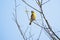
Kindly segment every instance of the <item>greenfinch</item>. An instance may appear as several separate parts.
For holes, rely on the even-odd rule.
[[[31,25],[31,24],[35,19],[36,21],[36,13],[33,11],[31,11],[31,17],[29,25]]]

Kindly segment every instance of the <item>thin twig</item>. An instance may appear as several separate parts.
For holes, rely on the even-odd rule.
[[[36,0],[35,0],[38,5],[39,7],[40,5],[40,1]]]
[[[30,36],[26,39],[29,39],[34,36],[34,34]]]
[[[16,20],[16,23],[21,34],[24,40],[26,40],[20,27],[20,26]]]
[[[33,23],[40,27],[44,29],[49,29],[47,28],[42,26],[34,22]]]
[[[30,27],[29,35],[31,36],[31,28]],[[30,38],[28,39],[30,40]],[[31,37],[31,38],[32,38],[33,37]]]
[[[27,16],[29,20],[28,11],[26,7],[25,6],[26,11],[25,11],[27,15]]]
[[[17,5],[15,6],[17,7],[21,5],[19,4]]]
[[[15,1],[15,19],[17,19],[17,11],[16,4],[16,0]]]
[[[39,12],[40,14],[41,12],[30,5],[26,2],[27,1],[22,0],[24,3],[33,9]]]
[[[28,30],[29,27],[27,27],[24,33],[24,36]]]
[[[47,1],[42,4],[43,5],[50,1],[50,0]]]
[[[39,35],[37,39],[38,40],[40,39],[42,31],[42,27],[39,34]]]

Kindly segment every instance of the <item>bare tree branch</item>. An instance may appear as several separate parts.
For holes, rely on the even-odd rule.
[[[48,22],[43,13],[42,6],[42,4],[40,7],[40,8],[44,19],[47,25],[50,30],[54,35],[55,36],[59,39],[60,39],[53,31],[51,27]],[[41,0],[41,4],[42,3],[42,0]]]
[[[18,24],[17,20],[15,21],[21,34],[24,40],[26,40],[21,29],[19,24]]]
[[[44,14],[43,14],[42,6],[43,4],[47,3],[48,1],[42,4],[42,0],[41,0],[41,3],[42,5],[39,6],[41,11],[40,11],[34,8],[35,8],[28,4],[26,1],[22,0],[24,3],[41,14],[41,13],[49,29],[49,30],[46,29],[47,29],[34,22],[33,23],[42,28],[46,29],[46,32],[51,36],[52,39],[54,40],[56,40],[56,38],[59,40],[60,40],[60,38],[55,34],[55,32],[52,30],[52,28],[51,28],[50,24],[48,22]],[[51,33],[54,35],[52,36]],[[38,1],[39,2],[39,0]],[[50,33],[50,32],[52,32]],[[48,32],[47,31],[48,31]]]
[[[45,17],[43,13],[43,16],[48,26],[48,27],[50,30],[54,35],[55,36],[60,40],[60,39],[53,31],[51,27]]]
[[[24,40],[26,40],[21,29],[19,24],[17,20],[17,11],[16,0],[14,1],[15,3],[15,14],[13,14],[13,15],[15,19],[16,20],[14,20],[22,36]]]

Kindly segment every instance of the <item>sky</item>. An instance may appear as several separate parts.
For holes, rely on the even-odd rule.
[[[15,3],[14,5],[14,0],[0,0],[0,40],[23,40],[23,39],[20,33],[16,24],[13,19],[14,19],[13,15],[14,11],[14,7]],[[49,24],[51,25],[54,32],[60,37],[60,32],[57,31],[60,31],[60,0],[50,0],[49,2],[43,5],[43,10],[47,20],[48,20]],[[29,37],[27,36],[29,36],[29,31],[31,31],[32,36],[34,34],[33,38],[34,40],[38,37],[39,31],[40,33],[41,28],[36,25],[32,23],[31,27],[29,24],[29,21],[25,11],[26,9],[26,7],[29,12],[29,19],[31,14],[31,9],[32,11],[33,9],[29,7],[20,0],[17,0],[17,4],[21,4],[17,7],[17,16],[18,22],[20,25],[23,32],[24,33],[27,27],[29,27],[25,36]],[[48,35],[47,37],[46,31],[45,33],[43,29],[40,37],[40,40],[49,40]],[[26,0],[27,2],[28,3],[32,5],[34,7],[39,10],[39,9],[38,5],[33,1],[35,0],[31,1],[33,0]],[[40,23],[41,22],[39,17],[40,15],[37,11],[33,10],[36,12],[37,16],[37,19],[35,20],[39,20],[36,22]],[[45,2],[44,0],[43,2]],[[46,1],[47,1],[48,0],[46,0]]]

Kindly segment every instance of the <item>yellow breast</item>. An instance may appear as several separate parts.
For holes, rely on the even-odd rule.
[[[32,19],[34,19],[35,21],[36,17],[36,13],[32,13]]]

